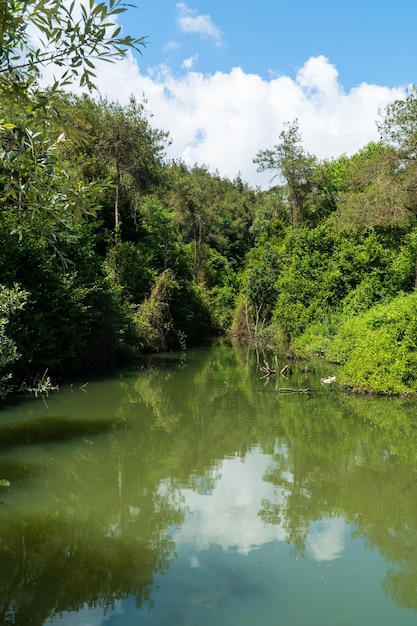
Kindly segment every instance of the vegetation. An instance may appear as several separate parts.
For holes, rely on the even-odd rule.
[[[95,61],[121,58],[129,48],[143,49],[146,39],[122,37],[111,21],[128,6],[118,0],[97,4],[89,2],[78,17],[61,2],[2,2],[0,61],[0,183],[2,189],[0,223],[0,393],[44,379],[45,371],[54,379],[76,372],[89,372],[130,362],[145,352],[182,348],[211,335],[226,333],[261,339],[296,357],[319,355],[342,363],[341,382],[354,390],[395,394],[417,392],[416,357],[415,289],[417,282],[417,88],[411,88],[405,100],[390,104],[379,123],[381,142],[366,145],[356,154],[322,162],[304,150],[297,120],[287,123],[273,149],[260,149],[254,160],[261,171],[271,171],[275,185],[268,191],[254,190],[239,178],[228,180],[200,165],[191,167],[164,159],[170,134],[153,127],[146,102],[132,97],[127,106],[87,95],[75,96],[63,90],[77,82],[93,91]],[[48,90],[41,89],[37,81],[43,66],[53,64],[59,75]],[[43,43],[36,47],[28,26],[39,30]]]

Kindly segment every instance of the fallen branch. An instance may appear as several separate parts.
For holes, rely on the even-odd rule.
[[[309,395],[315,390],[308,388],[303,389],[291,388],[284,388],[282,387],[277,389],[278,392],[287,394],[294,393],[301,393]]]
[[[264,359],[264,362],[265,366],[260,368],[261,371],[264,372],[264,376],[260,379],[266,378],[273,375],[276,375],[276,371],[274,368],[270,367],[269,363]]]
[[[280,375],[286,379],[288,379],[288,378],[285,374],[286,370],[291,366],[288,364],[287,364],[279,371]]]

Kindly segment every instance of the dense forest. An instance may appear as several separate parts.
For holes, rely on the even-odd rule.
[[[108,33],[107,22],[126,6],[117,0],[89,6],[78,20],[61,2],[7,2],[2,13],[0,59],[0,170],[1,198],[0,227],[0,362],[1,396],[18,389],[42,391],[68,375],[93,373],[137,362],[144,353],[181,349],[221,333],[258,341],[293,358],[321,357],[339,364],[338,378],[345,387],[356,391],[396,394],[417,392],[417,88],[410,89],[405,99],[391,103],[377,121],[381,141],[364,146],[357,154],[321,161],[304,149],[297,119],[287,122],[272,149],[261,147],[253,159],[260,170],[272,173],[270,190],[253,189],[238,176],[232,181],[198,163],[191,167],[166,158],[170,132],[155,128],[146,101],[132,97],[127,107],[100,97],[94,91],[94,62],[100,58],[111,60],[145,44],[142,40]],[[49,60],[64,68],[60,79],[47,89],[40,88],[40,70]],[[26,29],[31,22],[43,33],[49,48],[33,46]],[[74,95],[69,88],[76,82],[90,89],[89,95]]]

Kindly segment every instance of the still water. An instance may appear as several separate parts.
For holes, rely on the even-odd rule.
[[[262,380],[263,356],[251,347],[220,342],[212,346],[160,357],[139,370],[103,380],[80,381],[43,400],[26,399],[0,411],[0,624],[18,626],[123,626],[132,625],[267,626],[416,626],[417,619],[417,403],[408,399],[353,397],[341,393],[335,385],[320,385],[320,378],[336,373],[323,363],[293,364],[286,380],[281,375]],[[283,387],[314,390],[310,393],[282,393]]]

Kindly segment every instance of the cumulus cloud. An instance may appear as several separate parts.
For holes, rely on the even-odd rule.
[[[172,143],[168,149],[167,158],[180,159],[191,166],[197,163],[232,179],[239,175],[252,186],[267,188],[272,177],[269,173],[257,173],[253,159],[259,150],[274,147],[285,124],[298,118],[304,149],[321,159],[353,154],[369,142],[378,139],[377,122],[380,112],[389,102],[407,95],[403,87],[393,88],[363,83],[346,92],[340,84],[336,67],[324,56],[310,57],[294,75],[274,76],[266,80],[258,75],[247,73],[238,66],[227,72],[204,74],[192,70],[195,56],[183,61],[183,72],[177,75],[167,66],[159,66],[144,72],[133,55],[129,54],[124,60],[114,64],[98,63],[96,83],[100,94],[126,105],[132,93],[140,100],[144,95],[155,127],[169,132]]]
[[[186,73],[175,75],[168,66],[160,66],[144,74],[133,57],[129,57],[116,65],[106,64],[98,68],[96,84],[102,94],[125,105],[132,93],[140,99],[144,94],[149,109],[153,115],[152,122],[156,127],[170,132],[172,143],[167,157],[185,161],[188,165],[203,164],[232,179],[239,175],[253,186],[268,187],[271,177],[268,173],[258,174],[252,161],[258,150],[273,147],[279,140],[279,135],[285,123],[298,118],[304,149],[322,159],[352,154],[372,140],[379,139],[376,124],[380,112],[393,100],[405,96],[404,88],[393,88],[361,83],[346,93],[339,82],[337,68],[324,56],[310,57],[294,76],[279,76],[266,80],[255,74],[250,74],[237,67],[228,72],[217,72],[207,75],[193,71],[185,65]]]
[[[209,15],[199,15],[197,10],[189,8],[184,2],[177,2],[176,7],[178,13],[177,22],[181,30],[184,32],[192,34],[197,34],[204,37],[210,37],[214,39],[217,45],[221,44],[222,35],[221,31],[213,22]]]

